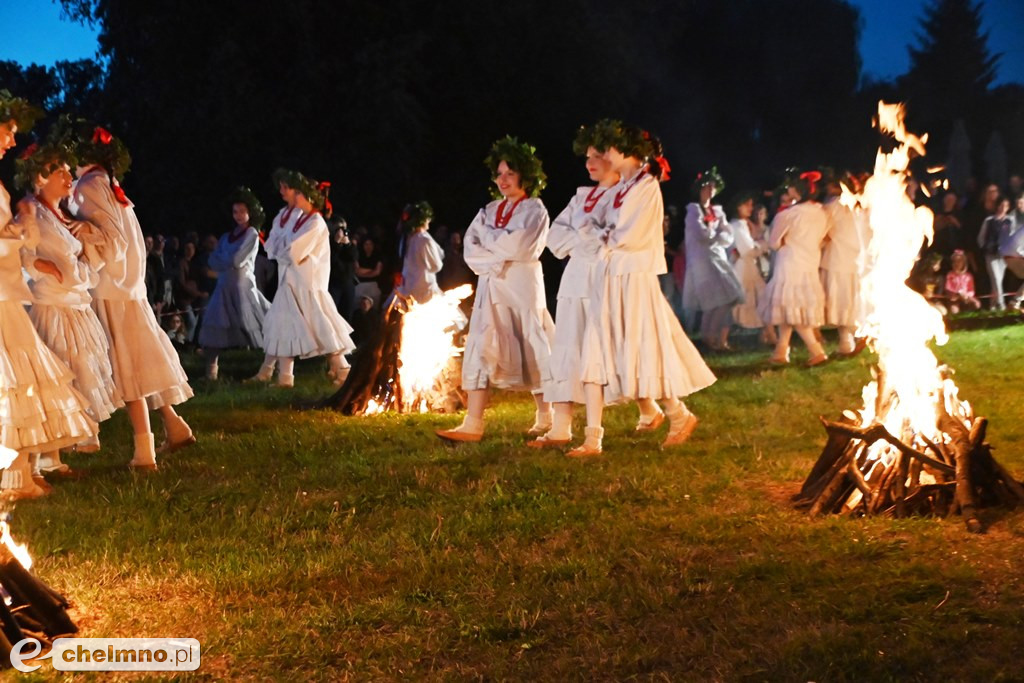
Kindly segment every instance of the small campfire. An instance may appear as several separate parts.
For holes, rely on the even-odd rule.
[[[461,348],[455,343],[456,337],[465,326],[466,318],[460,307],[461,302],[470,296],[473,290],[471,285],[463,285],[421,304],[398,294],[394,295],[384,312],[382,322],[373,338],[367,341],[356,354],[349,376],[337,392],[322,403],[323,407],[331,407],[351,415],[370,415],[392,410],[400,412],[453,412],[463,405],[463,398],[458,389],[461,373]]]
[[[13,645],[26,638],[34,638],[47,647],[57,638],[77,633],[77,627],[71,620],[66,611],[69,606],[68,600],[31,574],[32,560],[25,546],[14,542],[10,534],[9,521],[6,515],[0,521],[0,612],[0,661],[5,667],[10,665],[10,655]]]
[[[939,364],[927,344],[943,344],[948,340],[941,314],[905,284],[924,240],[932,238],[932,211],[914,205],[906,193],[908,165],[913,155],[924,156],[926,135],[919,138],[905,131],[902,106],[879,103],[877,126],[894,137],[898,145],[888,154],[879,149],[873,174],[859,196],[845,191],[842,202],[869,217],[870,237],[861,288],[866,323],[859,332],[879,358],[873,380],[863,390],[864,407],[858,411],[844,411],[840,421],[822,420],[829,439],[795,501],[813,516],[825,513],[855,515],[887,513],[898,517],[915,514],[962,514],[969,532],[982,533],[977,509],[991,505],[1013,506],[1024,501],[1024,488],[994,458],[985,438],[988,422],[958,395],[951,368]]]

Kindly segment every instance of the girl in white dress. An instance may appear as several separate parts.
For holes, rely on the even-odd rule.
[[[760,329],[762,341],[775,345],[776,340],[773,326],[764,324],[757,311],[758,302],[764,297],[765,281],[761,271],[761,259],[769,252],[763,231],[755,238],[751,231],[751,221],[754,209],[754,197],[748,193],[740,196],[735,203],[736,218],[731,221],[733,232],[736,258],[733,264],[733,269],[744,291],[744,302],[735,306],[733,316],[737,325],[749,329]]]
[[[328,291],[330,260],[329,231],[321,212],[331,208],[326,194],[329,184],[314,182],[298,172],[279,169],[273,176],[288,207],[277,215],[267,246],[268,256],[278,262],[279,285],[263,327],[265,362],[254,379],[269,382],[276,362],[279,372],[278,387],[294,387],[294,359],[328,356],[329,365],[328,376],[337,385],[343,384],[350,367],[344,356],[355,349],[351,337],[352,328],[339,313]]]
[[[406,206],[402,215],[402,227],[405,232],[403,250],[402,283],[398,290],[401,294],[411,297],[418,303],[425,303],[442,293],[437,281],[437,274],[443,266],[444,252],[428,231],[430,222],[433,216],[433,209],[425,200],[417,203]]]
[[[698,174],[692,189],[698,200],[688,205],[685,220],[685,236],[686,270],[683,290],[682,305],[684,310],[701,311],[701,339],[708,348],[714,350],[728,350],[728,336],[732,322],[732,308],[743,301],[743,289],[729,261],[728,250],[734,243],[733,231],[721,206],[711,203],[713,198],[725,188],[717,167]]]
[[[534,147],[507,136],[495,143],[485,161],[502,199],[493,201],[482,208],[467,230],[464,242],[464,261],[480,277],[468,330],[462,370],[462,387],[468,394],[467,413],[461,425],[453,429],[437,431],[438,436],[449,441],[480,441],[484,431],[484,412],[491,387],[532,392],[536,403],[535,422],[528,432],[536,436],[551,428],[551,408],[540,392],[542,378],[547,370],[555,326],[546,308],[544,284],[539,258],[543,250],[549,227],[548,212],[538,197],[547,181]]]
[[[663,447],[685,443],[699,422],[680,399],[712,384],[716,379],[688,338],[659,287],[658,275],[667,272],[663,235],[664,208],[659,180],[666,179],[669,169],[658,140],[639,128],[619,125],[609,139],[606,157],[622,180],[612,190],[612,203],[604,218],[604,226],[591,221],[583,230],[599,230],[605,245],[603,261],[596,274],[588,326],[584,342],[582,375],[587,409],[587,424],[584,443],[567,454],[576,458],[601,454],[603,431],[601,424],[604,404],[633,399],[639,402],[643,412],[645,403],[662,400],[670,425]]]
[[[104,129],[96,127],[87,138],[87,131],[79,130],[77,181],[74,186],[71,204],[76,217],[85,221],[76,236],[81,241],[95,246],[99,262],[99,282],[93,290],[93,307],[106,333],[109,346],[114,383],[124,401],[134,432],[134,455],[129,464],[133,469],[157,470],[156,455],[189,446],[196,441],[191,429],[172,407],[192,398],[193,393],[175,350],[166,334],[160,327],[148,301],[145,285],[145,248],[142,230],[130,201],[117,181],[128,169],[130,158],[122,142]],[[155,447],[149,416],[149,409],[159,410],[164,425],[165,439],[158,451]]]
[[[823,205],[828,221],[828,230],[822,251],[820,271],[825,294],[825,324],[838,327],[839,337],[838,353],[843,356],[850,356],[864,349],[864,342],[855,340],[855,333],[860,324],[861,305],[860,284],[866,243],[862,228],[867,226],[867,221],[857,220],[857,216],[851,209],[840,202],[842,188],[838,177],[829,180],[826,187],[828,197]],[[853,192],[860,192],[856,179],[848,174],[844,180]]]
[[[559,259],[569,258],[562,275],[557,298],[555,332],[548,372],[542,381],[544,400],[553,405],[553,424],[550,430],[536,439],[527,442],[527,446],[538,448],[565,445],[571,441],[572,403],[585,403],[581,372],[581,353],[591,299],[593,272],[603,245],[593,232],[585,233],[580,230],[588,220],[603,224],[603,217],[611,203],[613,194],[609,189],[618,183],[619,178],[605,158],[602,134],[604,121],[592,126],[581,127],[573,144],[573,152],[584,157],[589,178],[597,184],[579,187],[567,206],[553,221],[547,239],[547,248]]]
[[[36,205],[26,198],[18,203],[18,222],[13,221],[9,194],[0,183],[0,448],[0,466],[5,468],[2,477],[3,497],[10,499],[33,498],[46,493],[33,481],[29,460],[29,453],[48,452],[87,440],[97,434],[98,424],[87,414],[85,400],[72,386],[74,379],[70,370],[41,340],[24,308],[32,299],[22,275],[22,247],[33,248],[38,240]],[[27,130],[41,113],[22,99],[11,97],[8,92],[0,89],[0,159],[15,145],[15,135],[19,128]],[[37,258],[32,266],[40,272],[59,273],[54,264]]]
[[[240,187],[233,194],[230,201],[235,227],[221,237],[208,262],[209,268],[218,272],[217,283],[207,304],[199,334],[199,343],[203,350],[207,365],[206,377],[215,381],[218,377],[218,360],[222,349],[234,347],[249,347],[262,348],[264,319],[270,305],[255,283],[254,268],[260,241],[259,231],[265,219],[263,209],[255,195],[248,188]]]
[[[784,185],[783,208],[773,219],[768,246],[776,251],[773,274],[767,285],[759,312],[765,323],[779,326],[778,341],[770,361],[774,364],[789,364],[790,341],[795,329],[809,350],[808,366],[820,365],[828,359],[815,331],[824,323],[824,293],[818,273],[822,242],[828,229],[827,215],[821,205],[813,199],[820,174],[809,171],[798,176],[794,170]]]
[[[39,243],[22,251],[23,262],[32,279],[30,286],[34,300],[29,314],[42,340],[70,369],[74,377],[74,387],[86,400],[87,411],[94,421],[103,422],[124,404],[114,384],[106,334],[91,306],[92,298],[89,290],[98,283],[98,275],[92,264],[99,261],[95,247],[78,240],[76,234],[89,235],[89,227],[71,219],[61,206],[61,202],[70,197],[72,188],[70,165],[75,163],[73,152],[67,144],[52,141],[18,163],[17,184],[35,191],[31,198],[39,232]],[[39,456],[37,466],[41,472],[71,475],[70,468],[61,462],[59,449]],[[91,452],[99,450],[99,439],[95,438],[76,445],[77,450]],[[41,259],[57,268],[39,270],[34,264]]]

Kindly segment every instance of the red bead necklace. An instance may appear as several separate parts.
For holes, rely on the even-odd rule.
[[[313,216],[321,213],[317,210],[312,211],[312,212],[301,217],[297,220],[295,225],[292,229],[293,234],[298,232],[304,224],[308,222]]]
[[[511,219],[516,209],[527,197],[526,194],[514,203],[508,213],[504,214],[504,209],[508,202],[508,199],[503,200],[497,209],[495,221],[495,226],[502,229],[506,227]]]
[[[294,207],[289,206],[285,211],[279,222],[279,227],[284,228],[286,224],[294,210]]]
[[[620,208],[624,199],[629,192],[642,178],[647,172],[646,167],[630,181],[626,185],[623,189],[616,193],[613,204],[616,209]]]
[[[71,221],[62,215],[63,211],[58,212],[39,196],[36,196],[36,201],[43,206],[62,224],[66,227],[71,226]]]
[[[237,231],[237,227],[229,234],[228,239],[230,243],[234,243],[240,239],[245,235],[249,228],[249,226],[243,226],[241,231]]]

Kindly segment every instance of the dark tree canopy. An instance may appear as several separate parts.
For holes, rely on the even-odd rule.
[[[49,102],[60,93],[123,137],[135,161],[126,183],[148,231],[221,231],[229,221],[221,201],[239,183],[252,187],[272,212],[279,204],[269,174],[281,165],[333,183],[333,204],[353,221],[390,224],[407,201],[426,198],[436,207],[439,221],[460,229],[487,198],[487,172],[481,162],[493,140],[510,133],[537,146],[551,182],[543,198],[555,212],[587,177],[570,147],[577,126],[604,117],[622,118],[647,127],[662,138],[675,178],[664,186],[668,202],[686,202],[692,173],[716,163],[732,189],[773,186],[786,165],[866,166],[873,155],[875,139],[869,124],[875,105],[871,88],[859,93],[859,14],[846,0],[635,0],[584,0],[497,2],[474,0],[366,0],[227,3],[208,0],[145,3],[129,0],[60,0],[71,17],[98,24],[106,75],[69,65],[56,70],[47,84],[30,84],[35,66],[18,73],[25,87],[11,89]],[[103,82],[99,105],[88,86]],[[10,76],[0,67],[0,87]]]

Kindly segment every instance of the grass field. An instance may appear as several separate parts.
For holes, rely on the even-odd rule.
[[[128,472],[130,429],[123,413],[104,425],[102,454],[68,459],[90,475],[82,481],[59,482],[54,496],[20,504],[14,513],[14,534],[35,553],[37,574],[72,598],[83,637],[195,637],[203,644],[203,664],[195,679],[273,680],[502,679],[536,680],[971,681],[1024,680],[1024,515],[1019,511],[984,511],[987,535],[967,535],[960,519],[808,519],[788,503],[820,452],[825,437],[817,417],[856,407],[872,361],[867,355],[814,369],[766,367],[767,351],[710,357],[720,381],[688,402],[703,420],[690,444],[672,452],[659,451],[659,435],[633,436],[634,406],[607,412],[606,456],[583,463],[524,447],[522,432],[532,420],[532,401],[521,395],[499,395],[489,412],[488,433],[481,445],[448,446],[434,438],[433,429],[458,423],[457,415],[388,415],[362,419],[291,406],[330,393],[320,361],[300,362],[295,392],[239,384],[258,367],[259,355],[239,352],[222,359],[222,383],[194,382],[197,396],[181,409],[200,439],[198,446],[165,458],[158,475],[142,476]],[[1024,324],[992,330],[958,332],[936,354],[956,369],[961,395],[992,421],[988,436],[998,460],[1024,478]],[[200,358],[188,357],[189,374],[201,377]]]

